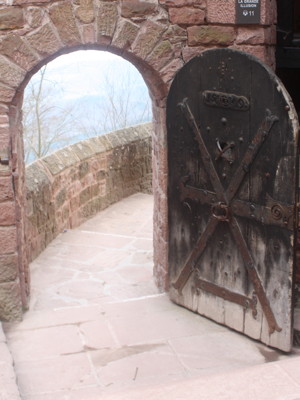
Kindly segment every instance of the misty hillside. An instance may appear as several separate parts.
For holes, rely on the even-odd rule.
[[[147,88],[139,72],[127,61],[119,57],[106,52],[94,51],[78,51],[58,58],[34,75],[25,90],[23,108],[24,141],[25,149],[25,161],[30,162],[57,149],[80,140],[114,130],[152,120],[151,103]]]

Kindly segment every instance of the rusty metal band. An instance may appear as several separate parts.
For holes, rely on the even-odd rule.
[[[279,332],[282,330],[278,325],[272,310],[257,272],[255,268],[253,259],[245,241],[242,233],[238,223],[234,217],[229,225],[232,233],[239,248],[247,270],[251,281],[253,285],[258,299],[262,307],[263,312],[267,320],[269,328],[269,333],[272,334],[275,330]]]
[[[294,229],[294,222],[293,218],[294,214],[294,206],[276,201],[269,196],[267,196],[266,206],[243,200],[232,200],[229,207],[232,215],[247,218],[264,224],[265,225],[272,225],[281,227],[293,231]],[[215,192],[211,192],[206,190],[194,187],[184,182],[187,182],[187,177],[180,182],[180,200],[182,201],[187,198],[199,202],[204,205],[213,205],[216,201],[217,196]]]
[[[251,309],[253,314],[253,315],[257,315],[257,311],[256,307],[257,305],[257,301],[255,297],[252,298],[236,293],[212,283],[204,280],[197,276],[196,275],[195,282],[195,286],[198,290],[202,290],[213,294],[218,297],[223,298],[224,300],[232,302],[241,306],[246,309]]]
[[[211,156],[207,149],[200,130],[197,125],[196,121],[189,107],[187,97],[182,102],[178,104],[194,134],[195,138],[198,143],[200,152],[204,167],[210,179],[214,189],[216,192],[219,200],[227,203],[226,194],[215,167]]]
[[[269,225],[278,226],[286,229],[290,231],[294,231],[294,206],[285,204],[277,201],[273,203],[273,205],[267,203],[266,206],[258,205],[258,204],[241,200],[233,200],[230,208],[233,214],[240,217],[244,217],[253,220],[257,221],[265,225]]]
[[[180,200],[182,201],[188,198],[189,199],[197,201],[201,203],[201,204],[205,204],[210,205],[216,202],[217,196],[216,192],[211,192],[206,190],[194,187],[186,183],[188,181],[188,177],[184,177],[186,178],[182,178],[179,185],[180,189]]]
[[[266,110],[266,116],[258,129],[257,133],[252,140],[244,156],[242,161],[236,171],[228,187],[226,192],[226,196],[229,202],[231,201],[237,192],[245,176],[248,172],[250,167],[261,147],[266,138],[270,132],[275,122],[278,121],[278,117],[271,114],[269,110]]]
[[[208,224],[199,238],[196,245],[191,253],[188,258],[176,281],[173,283],[173,287],[180,292],[182,292],[182,290],[195,268],[197,262],[206,247],[206,246],[218,223],[218,220],[212,217],[210,217]]]

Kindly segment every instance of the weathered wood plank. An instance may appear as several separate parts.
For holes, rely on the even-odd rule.
[[[292,104],[285,90],[275,76],[259,61],[247,54],[226,49],[206,51],[188,63],[177,75],[170,90],[167,107],[169,186],[168,200],[169,208],[169,266],[171,287],[170,296],[175,302],[272,346],[288,351],[291,345],[291,300],[293,288],[292,274],[294,259],[294,234],[296,209],[298,121]],[[233,203],[234,199],[243,201],[249,211],[237,212],[238,202]],[[255,211],[260,206],[269,211],[258,218]]]

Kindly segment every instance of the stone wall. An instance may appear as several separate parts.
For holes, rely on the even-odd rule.
[[[89,139],[64,148],[29,165],[26,169],[27,206],[26,211],[26,243],[27,259],[31,261],[60,233],[65,229],[75,227],[101,210],[129,195],[139,192],[152,193],[152,150],[151,146],[152,124],[145,124]]]
[[[28,262],[25,249],[24,172],[21,114],[23,90],[33,73],[57,56],[80,49],[98,49],[112,52],[130,61],[139,70],[148,86],[153,106],[153,188],[155,209],[154,222],[154,274],[158,287],[168,289],[168,282],[167,157],[165,108],[168,91],[176,73],[190,59],[207,49],[215,47],[228,47],[242,50],[255,55],[270,65],[274,67],[276,0],[261,0],[261,24],[250,26],[235,26],[235,0],[0,0],[0,158],[9,160],[9,165],[0,165],[0,272],[10,276],[9,282],[0,283],[0,302],[5,303],[0,311],[0,319],[11,319],[22,315],[22,305],[26,306],[30,291],[28,280]]]

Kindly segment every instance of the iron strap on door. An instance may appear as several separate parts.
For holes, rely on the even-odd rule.
[[[206,147],[205,143],[188,104],[188,99],[185,98],[182,103],[178,105],[182,111],[198,143],[200,152],[205,170],[209,176],[216,193],[211,198],[211,214],[208,224],[200,236],[195,247],[186,262],[175,283],[173,283],[174,288],[181,292],[188,279],[195,269],[195,267],[209,239],[215,230],[219,222],[224,222],[228,223],[244,261],[244,263],[255,290],[255,293],[261,305],[269,326],[269,330],[270,334],[275,331],[282,331],[277,323],[254,264],[252,257],[235,216],[235,210],[239,208],[237,202],[234,209],[231,203],[259,150],[278,118],[266,109],[266,115],[259,128],[256,134],[252,140],[226,191],[224,189],[213,163],[212,158]],[[220,295],[215,284],[202,284],[202,289],[224,298],[223,294],[225,290],[220,288]],[[227,300],[241,304],[240,297],[236,294],[227,290],[226,295]],[[195,190],[193,196],[197,198],[197,188],[190,187]],[[199,197],[203,200],[203,195],[205,198],[205,193]],[[252,304],[250,300],[246,299],[249,304]],[[216,196],[218,201],[214,201]]]

